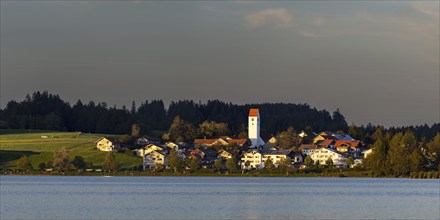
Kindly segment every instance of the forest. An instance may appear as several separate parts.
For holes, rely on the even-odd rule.
[[[146,100],[138,106],[133,100],[131,108],[124,107],[109,106],[104,102],[96,103],[92,100],[84,104],[80,99],[73,105],[65,101],[57,95],[45,92],[35,92],[31,95],[27,95],[23,101],[9,101],[5,107],[0,110],[0,129],[33,129],[67,131],[78,131],[90,133],[121,134],[129,134],[133,124],[138,124],[143,135],[159,136],[156,131],[167,131],[176,116],[196,126],[205,121],[225,122],[233,135],[237,135],[246,127],[249,108],[259,108],[262,120],[262,137],[266,138],[279,133],[292,126],[297,132],[304,130],[319,132],[324,131],[342,131],[348,133],[359,139],[365,139],[366,143],[370,137],[379,127],[393,135],[400,132],[411,130],[415,135],[418,141],[430,141],[440,130],[440,123],[436,123],[430,126],[426,124],[414,126],[385,128],[377,125],[348,125],[343,115],[338,109],[330,114],[327,110],[319,110],[306,104],[279,103],[245,104],[241,105],[223,102],[218,100],[212,100],[204,103],[187,100],[173,101],[167,108],[162,100]]]

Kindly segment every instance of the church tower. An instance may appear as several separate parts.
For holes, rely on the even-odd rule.
[[[248,136],[252,143],[250,147],[250,148],[254,148],[260,146],[260,145],[264,145],[264,141],[261,139],[260,134],[260,120],[259,109],[250,109],[248,120]]]

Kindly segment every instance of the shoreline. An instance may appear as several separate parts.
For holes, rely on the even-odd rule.
[[[284,173],[247,173],[243,174],[238,172],[230,174],[228,173],[211,173],[207,172],[195,173],[173,173],[169,172],[153,173],[141,171],[127,171],[105,172],[53,172],[39,171],[17,172],[3,172],[0,173],[0,177],[3,176],[71,176],[94,177],[116,177],[120,176],[125,177],[221,177],[235,177],[239,178],[242,177],[265,178],[368,178],[375,179],[380,178],[403,179],[440,179],[440,172],[419,172],[423,175],[402,176],[398,177],[391,176],[375,177],[369,175],[368,172],[362,171],[337,172],[317,173],[290,173],[287,175]]]

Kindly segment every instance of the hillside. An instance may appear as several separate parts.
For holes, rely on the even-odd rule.
[[[84,158],[86,162],[92,161],[94,166],[100,166],[104,160],[105,152],[95,150],[95,141],[103,136],[107,136],[109,135],[98,134],[88,134],[77,132],[66,132],[44,131],[39,130],[35,131],[23,130],[1,130],[0,139],[0,168],[15,168],[18,159],[23,155],[28,155],[34,168],[38,168],[39,163],[45,163],[53,159],[53,152],[62,148],[66,148],[69,152],[69,155],[72,160],[76,156],[80,156]],[[128,167],[137,166],[142,164],[142,159],[139,157],[133,156],[132,152],[128,151],[124,153],[116,153],[117,158],[122,167]],[[116,135],[110,135],[110,136],[119,137]]]

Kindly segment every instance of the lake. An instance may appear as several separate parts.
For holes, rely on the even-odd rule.
[[[264,178],[228,177],[104,177],[54,176],[1,176],[0,184],[1,219],[440,219],[440,180],[412,179],[337,178]]]

